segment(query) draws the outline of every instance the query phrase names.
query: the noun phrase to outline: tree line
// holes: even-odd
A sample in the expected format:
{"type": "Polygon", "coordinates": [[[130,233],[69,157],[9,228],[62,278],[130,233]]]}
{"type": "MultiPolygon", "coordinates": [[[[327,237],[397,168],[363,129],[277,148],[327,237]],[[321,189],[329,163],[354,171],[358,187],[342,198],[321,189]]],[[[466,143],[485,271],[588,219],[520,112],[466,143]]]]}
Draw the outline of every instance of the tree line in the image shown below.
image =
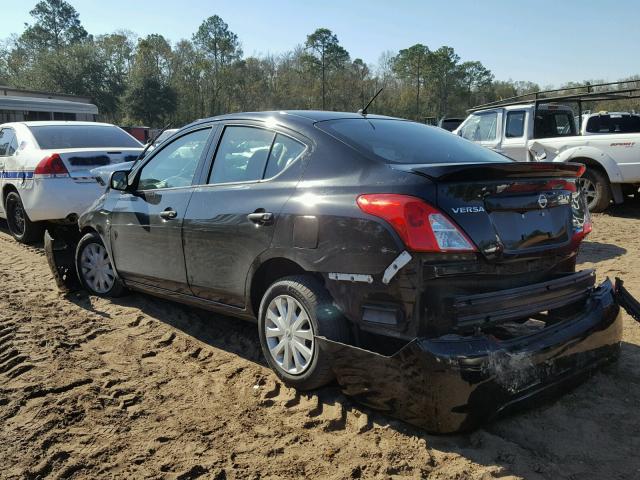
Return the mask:
{"type": "Polygon", "coordinates": [[[143,124],[154,127],[170,122],[179,125],[201,118],[237,111],[300,109],[317,109],[355,111],[363,107],[380,88],[385,88],[369,111],[423,121],[449,116],[464,116],[466,109],[481,103],[539,90],[539,85],[526,81],[500,81],[479,61],[463,61],[450,46],[431,48],[420,43],[396,52],[384,52],[376,65],[368,64],[358,57],[354,59],[331,30],[320,27],[290,51],[276,55],[244,56],[239,38],[219,16],[213,15],[204,20],[190,39],[183,39],[174,44],[160,34],[152,34],[139,39],[134,32],[122,31],[94,36],[85,30],[75,9],[64,0],[40,0],[30,12],[33,20],[21,34],[14,34],[0,45],[0,83],[21,88],[90,96],[98,107],[104,120],[122,125],[143,124]]]}

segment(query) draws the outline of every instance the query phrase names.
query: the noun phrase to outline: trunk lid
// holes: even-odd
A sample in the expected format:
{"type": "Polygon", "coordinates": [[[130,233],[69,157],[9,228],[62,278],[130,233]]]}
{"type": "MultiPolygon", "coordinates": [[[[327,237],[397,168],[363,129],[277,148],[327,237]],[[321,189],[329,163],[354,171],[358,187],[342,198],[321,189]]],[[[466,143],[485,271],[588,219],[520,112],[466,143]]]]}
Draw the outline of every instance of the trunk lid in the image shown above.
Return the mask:
{"type": "Polygon", "coordinates": [[[57,153],[68,170],[70,177],[78,181],[95,181],[95,175],[91,173],[92,169],[98,168],[135,160],[143,149],[141,148],[88,148],[84,149],[55,149],[43,151],[45,156],[57,153]]]}
{"type": "Polygon", "coordinates": [[[409,166],[409,171],[430,178],[437,186],[437,206],[459,225],[488,259],[496,259],[502,257],[538,254],[544,251],[564,249],[572,246],[574,236],[580,229],[585,220],[585,208],[583,199],[576,186],[576,180],[582,171],[582,166],[577,164],[504,162],[490,164],[420,165],[409,166]]]}

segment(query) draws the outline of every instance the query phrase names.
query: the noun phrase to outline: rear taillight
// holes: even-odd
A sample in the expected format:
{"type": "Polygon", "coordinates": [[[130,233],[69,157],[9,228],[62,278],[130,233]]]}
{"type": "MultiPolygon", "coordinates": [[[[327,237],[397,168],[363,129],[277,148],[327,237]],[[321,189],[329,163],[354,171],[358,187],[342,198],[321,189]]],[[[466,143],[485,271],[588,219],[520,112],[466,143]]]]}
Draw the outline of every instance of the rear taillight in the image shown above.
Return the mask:
{"type": "Polygon", "coordinates": [[[418,198],[410,196],[395,194],[366,194],[357,197],[357,204],[362,211],[383,219],[389,223],[400,237],[409,250],[425,252],[476,251],[475,247],[465,234],[439,210],[418,198]]]}
{"type": "Polygon", "coordinates": [[[592,231],[593,227],[591,218],[589,210],[585,207],[584,214],[584,218],[582,224],[578,228],[574,230],[573,237],[572,239],[574,243],[579,243],[592,231]]]}
{"type": "Polygon", "coordinates": [[[69,173],[62,160],[59,154],[55,153],[42,159],[37,165],[34,171],[34,174],[42,177],[51,177],[68,176],[69,173]]]}

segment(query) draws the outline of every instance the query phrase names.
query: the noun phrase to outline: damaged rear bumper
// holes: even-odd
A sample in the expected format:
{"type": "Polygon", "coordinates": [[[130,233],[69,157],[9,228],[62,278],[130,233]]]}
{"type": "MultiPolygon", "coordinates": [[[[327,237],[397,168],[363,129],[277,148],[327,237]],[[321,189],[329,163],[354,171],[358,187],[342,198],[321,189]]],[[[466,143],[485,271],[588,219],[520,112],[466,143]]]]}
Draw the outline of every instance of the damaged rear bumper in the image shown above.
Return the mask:
{"type": "Polygon", "coordinates": [[[504,341],[486,334],[468,336],[450,335],[433,339],[416,338],[391,357],[318,337],[319,346],[329,353],[337,379],[344,392],[364,404],[432,432],[448,433],[472,429],[480,424],[517,407],[561,393],[578,384],[597,368],[616,359],[619,353],[622,330],[622,320],[618,298],[625,291],[621,284],[615,291],[611,281],[607,280],[591,292],[580,312],[562,322],[548,326],[536,333],[504,341]]]}

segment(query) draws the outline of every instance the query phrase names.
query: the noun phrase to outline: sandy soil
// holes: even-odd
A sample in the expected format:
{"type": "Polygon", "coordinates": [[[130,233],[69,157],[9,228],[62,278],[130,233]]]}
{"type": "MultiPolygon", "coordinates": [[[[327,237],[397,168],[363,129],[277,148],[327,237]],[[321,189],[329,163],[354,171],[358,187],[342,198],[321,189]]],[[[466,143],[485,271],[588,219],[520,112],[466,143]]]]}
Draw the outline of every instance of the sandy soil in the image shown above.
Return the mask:
{"type": "MultiPolygon", "coordinates": [[[[311,395],[300,395],[280,384],[262,360],[255,326],[138,294],[112,302],[78,293],[66,298],[57,293],[41,248],[25,247],[11,241],[4,224],[0,223],[0,478],[300,478],[390,478],[399,477],[453,479],[527,478],[531,479],[640,478],[640,372],[640,327],[627,315],[622,359],[555,403],[497,422],[471,434],[441,437],[430,435],[354,404],[333,386],[311,395]]],[[[640,207],[626,207],[595,217],[595,231],[584,245],[580,257],[582,267],[596,266],[599,277],[621,275],[632,292],[640,298],[640,207]]]]}

